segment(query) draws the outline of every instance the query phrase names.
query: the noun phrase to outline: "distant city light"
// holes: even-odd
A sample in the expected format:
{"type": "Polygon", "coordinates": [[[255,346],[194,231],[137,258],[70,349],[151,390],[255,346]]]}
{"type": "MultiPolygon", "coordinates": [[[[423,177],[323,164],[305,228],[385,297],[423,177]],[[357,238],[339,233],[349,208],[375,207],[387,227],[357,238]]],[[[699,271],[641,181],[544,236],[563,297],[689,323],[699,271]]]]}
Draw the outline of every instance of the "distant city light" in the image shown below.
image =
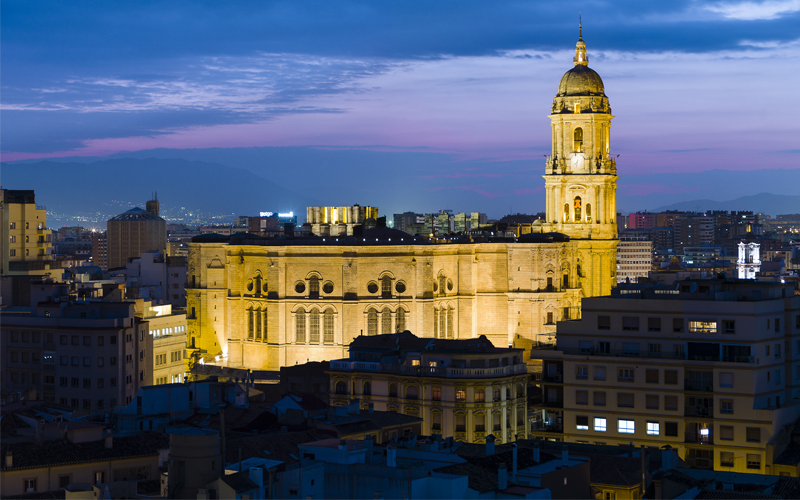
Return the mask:
{"type": "Polygon", "coordinates": [[[259,215],[261,217],[272,217],[274,214],[274,212],[260,212],[259,215]]]}
{"type": "Polygon", "coordinates": [[[286,213],[278,213],[278,216],[281,217],[293,217],[293,210],[292,212],[286,213]]]}

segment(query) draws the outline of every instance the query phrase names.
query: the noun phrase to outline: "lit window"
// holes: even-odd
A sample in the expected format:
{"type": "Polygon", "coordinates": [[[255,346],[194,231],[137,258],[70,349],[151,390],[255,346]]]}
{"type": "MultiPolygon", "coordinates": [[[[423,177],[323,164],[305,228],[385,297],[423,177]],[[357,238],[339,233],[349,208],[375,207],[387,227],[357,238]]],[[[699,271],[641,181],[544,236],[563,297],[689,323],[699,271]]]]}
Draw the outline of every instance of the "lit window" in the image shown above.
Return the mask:
{"type": "Polygon", "coordinates": [[[633,420],[619,419],[618,422],[618,433],[635,433],[635,424],[633,420]]]}
{"type": "Polygon", "coordinates": [[[692,333],[710,333],[714,334],[717,333],[717,321],[689,321],[689,331],[692,333]]]}
{"type": "Polygon", "coordinates": [[[602,432],[606,432],[607,430],[607,422],[606,418],[601,418],[598,417],[594,418],[594,430],[597,431],[602,432]]]}
{"type": "Polygon", "coordinates": [[[576,424],[577,430],[589,430],[588,422],[589,418],[588,416],[576,416],[576,424]]]}
{"type": "MultiPolygon", "coordinates": [[[[647,424],[647,434],[650,435],[659,435],[660,431],[660,426],[658,422],[652,422],[648,421],[647,424]]],[[[708,429],[703,429],[706,430],[708,429]]],[[[701,432],[702,434],[702,429],[701,432]]]]}

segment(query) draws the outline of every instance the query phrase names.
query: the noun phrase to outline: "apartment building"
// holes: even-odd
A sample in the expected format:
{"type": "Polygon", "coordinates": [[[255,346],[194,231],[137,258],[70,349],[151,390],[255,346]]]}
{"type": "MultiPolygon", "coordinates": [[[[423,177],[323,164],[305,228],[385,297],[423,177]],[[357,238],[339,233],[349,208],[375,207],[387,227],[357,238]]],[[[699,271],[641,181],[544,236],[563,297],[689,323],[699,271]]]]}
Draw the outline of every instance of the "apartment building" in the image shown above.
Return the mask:
{"type": "Polygon", "coordinates": [[[636,282],[639,277],[647,277],[652,268],[653,248],[651,239],[638,236],[630,236],[622,235],[617,245],[617,283],[623,283],[627,281],[636,282]]]}
{"type": "Polygon", "coordinates": [[[52,231],[47,228],[46,213],[45,207],[36,205],[34,190],[14,190],[0,189],[0,244],[0,252],[2,259],[0,274],[7,275],[33,274],[40,275],[44,274],[51,269],[45,262],[52,261],[52,243],[51,239],[52,231]]]}
{"type": "Polygon", "coordinates": [[[584,299],[581,320],[558,323],[556,345],[533,349],[531,358],[541,360],[543,371],[537,375],[543,393],[533,409],[532,435],[547,439],[600,444],[671,445],[691,466],[763,474],[774,473],[773,460],[787,444],[778,435],[785,426],[794,424],[800,414],[800,300],[790,285],[729,279],[689,279],[664,288],[652,285],[628,285],[610,296],[584,299]]]}
{"type": "Polygon", "coordinates": [[[330,397],[332,406],[347,404],[351,398],[359,398],[365,406],[372,402],[375,410],[396,412],[423,418],[423,435],[438,434],[467,442],[484,442],[491,433],[499,443],[526,437],[526,412],[527,368],[522,358],[522,349],[495,347],[485,336],[464,340],[420,338],[407,331],[397,334],[357,337],[349,346],[350,358],[330,361],[330,397]]]}
{"type": "Polygon", "coordinates": [[[173,311],[171,304],[155,305],[146,301],[142,310],[142,319],[147,322],[147,329],[152,341],[153,348],[152,355],[152,381],[154,385],[178,383],[183,383],[186,372],[186,362],[187,352],[186,347],[187,327],[185,310],[173,311]]]}
{"type": "Polygon", "coordinates": [[[115,406],[129,403],[139,387],[152,384],[151,369],[152,338],[147,334],[146,324],[135,316],[135,304],[131,302],[114,302],[90,301],[73,302],[55,301],[40,303],[26,312],[3,312],[0,316],[0,350],[2,354],[2,393],[54,402],[88,413],[107,411],[115,406]]]}

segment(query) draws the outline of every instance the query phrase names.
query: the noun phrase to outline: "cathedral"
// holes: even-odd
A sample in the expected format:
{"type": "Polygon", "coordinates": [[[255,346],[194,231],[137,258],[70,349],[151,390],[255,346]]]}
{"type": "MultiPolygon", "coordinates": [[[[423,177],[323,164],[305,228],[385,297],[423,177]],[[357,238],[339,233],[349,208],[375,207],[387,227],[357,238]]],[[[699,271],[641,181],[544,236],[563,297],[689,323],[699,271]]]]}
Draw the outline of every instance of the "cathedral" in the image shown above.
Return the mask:
{"type": "Polygon", "coordinates": [[[485,335],[496,347],[531,342],[554,342],[556,321],[579,319],[581,298],[609,294],[616,279],[616,164],[610,153],[611,110],[601,77],[590,68],[582,35],[577,42],[573,68],[563,75],[551,107],[552,151],[545,161],[546,217],[531,233],[511,242],[458,242],[436,243],[381,226],[348,236],[267,238],[250,234],[197,236],[190,245],[187,295],[188,345],[207,359],[218,357],[229,367],[272,370],[301,363],[346,357],[348,346],[355,337],[408,330],[421,337],[464,339],[485,335]]]}

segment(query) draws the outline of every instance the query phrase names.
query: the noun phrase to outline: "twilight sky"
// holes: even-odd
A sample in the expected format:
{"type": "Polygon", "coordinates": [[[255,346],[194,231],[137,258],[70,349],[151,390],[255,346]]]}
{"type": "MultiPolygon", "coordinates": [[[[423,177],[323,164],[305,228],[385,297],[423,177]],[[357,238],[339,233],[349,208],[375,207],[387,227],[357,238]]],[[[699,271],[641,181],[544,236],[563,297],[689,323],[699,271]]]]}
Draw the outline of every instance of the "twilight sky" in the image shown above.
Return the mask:
{"type": "MultiPolygon", "coordinates": [[[[613,111],[612,150],[620,154],[620,174],[673,173],[718,169],[800,168],[800,100],[796,91],[800,77],[800,0],[711,2],[678,0],[669,2],[613,1],[341,1],[165,2],[38,2],[4,0],[0,14],[1,157],[3,161],[71,156],[101,156],[145,149],[274,146],[309,146],[380,151],[445,153],[457,161],[537,160],[549,149],[549,109],[561,75],[571,67],[580,9],[591,67],[603,77],[613,111]]],[[[467,167],[450,172],[457,178],[470,177],[467,167]]]]}

